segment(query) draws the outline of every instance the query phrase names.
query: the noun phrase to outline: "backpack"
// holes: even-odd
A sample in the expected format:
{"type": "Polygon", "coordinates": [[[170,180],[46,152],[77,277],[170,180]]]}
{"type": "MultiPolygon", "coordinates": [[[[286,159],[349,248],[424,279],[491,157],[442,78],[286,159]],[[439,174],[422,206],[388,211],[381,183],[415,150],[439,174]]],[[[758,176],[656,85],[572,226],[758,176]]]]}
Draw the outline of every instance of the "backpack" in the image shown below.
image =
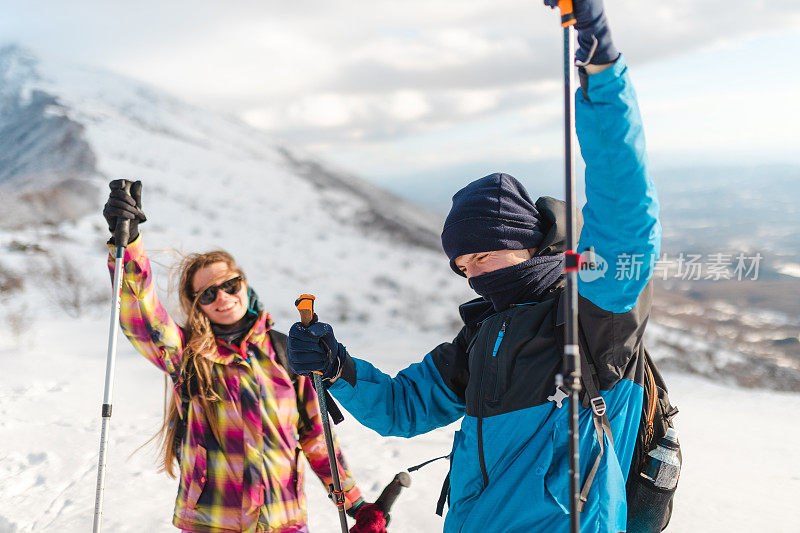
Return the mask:
{"type": "MultiPolygon", "coordinates": [[[[657,447],[658,443],[665,435],[668,429],[673,427],[673,418],[678,412],[678,408],[670,403],[667,388],[663,377],[645,348],[645,377],[642,416],[626,485],[626,493],[628,505],[628,533],[636,533],[647,530],[647,524],[651,524],[649,530],[662,531],[668,526],[671,517],[675,490],[662,491],[645,482],[640,474],[644,472],[648,453],[657,447]]],[[[679,448],[678,453],[679,460],[682,464],[682,452],[679,448]]]]}
{"type": "MultiPolygon", "coordinates": [[[[673,427],[673,419],[679,409],[671,404],[664,379],[646,348],[644,348],[644,390],[641,417],[626,485],[628,533],[661,531],[666,528],[671,517],[675,489],[664,491],[646,483],[640,474],[644,471],[649,452],[656,448],[668,429],[673,427]]],[[[596,365],[586,350],[581,349],[581,402],[584,407],[592,410],[600,452],[581,489],[581,508],[587,497],[604,450],[603,437],[605,432],[613,446],[613,439],[604,401],[599,391],[600,384],[596,365]]],[[[563,326],[557,325],[556,338],[563,344],[563,326]]],[[[587,343],[583,330],[579,327],[580,344],[585,347],[587,343]]],[[[556,305],[565,305],[566,300],[561,301],[560,294],[556,305]]],[[[682,457],[680,449],[677,456],[682,463],[682,457]]]]}
{"type": "MultiPolygon", "coordinates": [[[[282,333],[271,329],[267,331],[272,346],[276,353],[276,359],[289,375],[294,389],[300,421],[300,427],[310,430],[314,425],[305,408],[301,403],[298,394],[298,376],[292,370],[288,362],[287,349],[288,337],[282,333]]],[[[187,427],[187,414],[192,395],[196,394],[197,390],[196,378],[192,375],[187,379],[183,372],[180,385],[181,413],[179,424],[172,444],[174,453],[180,463],[180,451],[187,427]]],[[[335,423],[341,418],[341,414],[331,400],[329,408],[335,423]]]]}

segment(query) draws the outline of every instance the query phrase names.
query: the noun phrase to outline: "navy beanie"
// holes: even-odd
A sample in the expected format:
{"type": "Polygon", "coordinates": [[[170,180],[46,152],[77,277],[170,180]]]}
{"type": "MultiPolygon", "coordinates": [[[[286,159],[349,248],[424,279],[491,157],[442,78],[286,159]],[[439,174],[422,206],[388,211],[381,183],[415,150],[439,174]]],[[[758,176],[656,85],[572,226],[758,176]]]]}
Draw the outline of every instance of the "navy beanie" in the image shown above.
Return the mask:
{"type": "Polygon", "coordinates": [[[453,196],[451,209],[445,221],[441,236],[443,249],[450,260],[450,267],[460,275],[464,275],[455,264],[454,259],[465,254],[508,249],[525,249],[538,247],[544,237],[541,227],[539,214],[523,185],[509,174],[495,173],[472,182],[460,190],[453,196]]]}

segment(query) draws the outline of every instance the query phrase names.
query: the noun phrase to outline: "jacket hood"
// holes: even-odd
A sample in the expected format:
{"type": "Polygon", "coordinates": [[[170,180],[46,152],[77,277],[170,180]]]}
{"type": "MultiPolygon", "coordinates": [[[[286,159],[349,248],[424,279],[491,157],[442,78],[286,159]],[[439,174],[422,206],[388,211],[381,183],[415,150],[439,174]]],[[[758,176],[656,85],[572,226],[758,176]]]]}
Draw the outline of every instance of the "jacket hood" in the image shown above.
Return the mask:
{"type": "MultiPolygon", "coordinates": [[[[549,255],[553,255],[565,252],[567,248],[567,221],[566,202],[550,197],[545,196],[538,199],[535,204],[542,218],[542,225],[545,232],[545,236],[535,255],[540,256],[549,255]]],[[[576,210],[576,235],[580,235],[583,222],[582,216],[580,210],[576,210]]]]}

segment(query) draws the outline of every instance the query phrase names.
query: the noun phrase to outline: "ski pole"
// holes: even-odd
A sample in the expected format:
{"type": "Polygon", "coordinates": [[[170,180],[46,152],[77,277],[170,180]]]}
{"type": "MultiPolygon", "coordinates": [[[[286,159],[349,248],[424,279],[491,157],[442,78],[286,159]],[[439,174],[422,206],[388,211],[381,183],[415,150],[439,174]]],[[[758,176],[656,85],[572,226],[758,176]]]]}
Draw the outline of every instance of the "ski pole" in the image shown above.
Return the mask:
{"type": "MultiPolygon", "coordinates": [[[[313,385],[316,391],[322,420],[327,451],[333,482],[329,487],[329,496],[335,503],[338,510],[342,533],[348,533],[347,519],[345,511],[345,499],[339,476],[338,463],[335,456],[333,442],[325,396],[325,389],[322,382],[322,372],[312,372],[313,385]]],[[[303,294],[296,300],[295,304],[300,314],[302,326],[307,327],[316,322],[317,317],[313,310],[315,297],[313,295],[303,294]]]]}
{"type": "MultiPolygon", "coordinates": [[[[112,408],[112,399],[114,379],[121,299],[122,277],[125,250],[129,237],[129,219],[118,219],[114,231],[114,241],[116,245],[112,306],[109,330],[104,395],[101,413],[102,421],[97,480],[96,498],[93,527],[93,533],[99,533],[101,528],[102,508],[104,489],[109,425],[112,408]]],[[[123,181],[123,188],[129,194],[132,181],[123,181]]]]}
{"type": "Polygon", "coordinates": [[[579,397],[581,386],[580,380],[581,376],[578,339],[578,306],[577,277],[579,266],[579,256],[574,252],[577,247],[575,206],[576,202],[574,165],[574,143],[573,139],[574,123],[574,68],[572,63],[575,52],[574,26],[577,21],[574,14],[572,0],[559,0],[558,4],[563,32],[564,113],[565,181],[565,190],[567,214],[567,249],[565,253],[566,291],[568,310],[566,317],[563,362],[567,375],[567,388],[569,392],[569,430],[568,434],[570,462],[569,466],[570,514],[570,532],[580,533],[580,510],[579,431],[579,397]]]}

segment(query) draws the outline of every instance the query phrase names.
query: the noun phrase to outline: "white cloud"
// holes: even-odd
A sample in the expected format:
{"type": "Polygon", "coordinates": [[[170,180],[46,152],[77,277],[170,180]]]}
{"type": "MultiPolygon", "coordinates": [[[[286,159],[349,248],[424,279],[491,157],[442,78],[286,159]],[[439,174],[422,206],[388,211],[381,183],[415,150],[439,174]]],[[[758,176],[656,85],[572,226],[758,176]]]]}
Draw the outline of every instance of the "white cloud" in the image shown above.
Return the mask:
{"type": "Polygon", "coordinates": [[[410,121],[419,120],[431,111],[431,106],[422,93],[418,91],[403,90],[392,95],[392,100],[389,106],[391,115],[397,120],[404,121],[410,121]]]}
{"type": "Polygon", "coordinates": [[[475,115],[480,113],[484,113],[491,110],[497,106],[499,97],[498,91],[486,90],[470,90],[454,95],[453,99],[458,113],[462,115],[475,115]]]}
{"type": "MultiPolygon", "coordinates": [[[[46,53],[56,54],[74,61],[105,66],[146,81],[201,104],[217,106],[240,115],[290,142],[304,146],[367,146],[383,146],[415,136],[450,135],[488,121],[527,136],[553,127],[554,116],[529,110],[545,99],[559,98],[560,42],[557,14],[544,8],[539,1],[495,0],[376,0],[366,3],[361,0],[297,0],[290,2],[247,0],[223,3],[206,0],[141,1],[131,4],[92,0],[69,2],[34,0],[25,3],[0,0],[0,34],[46,53]],[[528,120],[508,126],[509,117],[525,116],[528,120]]],[[[616,42],[636,69],[718,43],[737,43],[746,35],[800,27],[800,2],[793,0],[758,1],[746,0],[605,0],[616,42]]],[[[477,142],[472,150],[504,149],[489,142],[477,142]]]]}

